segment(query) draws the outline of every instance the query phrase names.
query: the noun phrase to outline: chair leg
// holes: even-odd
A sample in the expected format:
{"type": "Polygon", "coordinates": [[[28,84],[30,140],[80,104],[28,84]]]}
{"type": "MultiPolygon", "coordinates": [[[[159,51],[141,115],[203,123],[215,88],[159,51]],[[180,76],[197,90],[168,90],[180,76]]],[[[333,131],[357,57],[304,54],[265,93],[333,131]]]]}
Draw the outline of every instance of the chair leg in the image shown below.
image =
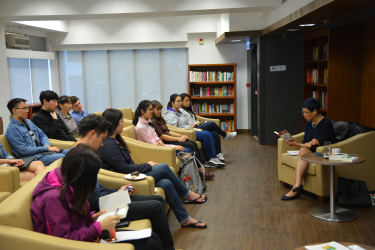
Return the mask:
{"type": "Polygon", "coordinates": [[[281,186],[286,188],[289,187],[289,184],[286,183],[282,181],[280,181],[281,186]]]}
{"type": "Polygon", "coordinates": [[[317,198],[319,202],[324,203],[329,203],[329,198],[331,197],[327,196],[322,197],[317,195],[317,198]]]}

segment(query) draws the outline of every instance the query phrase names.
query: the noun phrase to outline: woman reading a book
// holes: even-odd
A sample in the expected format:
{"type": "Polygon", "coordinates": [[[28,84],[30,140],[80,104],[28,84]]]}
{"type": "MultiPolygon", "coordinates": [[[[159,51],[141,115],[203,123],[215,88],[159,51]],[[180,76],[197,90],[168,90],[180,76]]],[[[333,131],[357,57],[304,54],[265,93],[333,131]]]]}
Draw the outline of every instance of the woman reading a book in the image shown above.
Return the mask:
{"type": "Polygon", "coordinates": [[[292,200],[298,198],[300,198],[300,194],[303,189],[302,181],[305,175],[308,166],[308,162],[303,161],[301,158],[302,155],[313,152],[316,152],[316,148],[323,145],[325,141],[329,141],[332,143],[336,143],[335,132],[332,124],[329,119],[324,117],[318,113],[320,109],[320,104],[319,100],[313,98],[309,98],[303,102],[301,112],[304,117],[307,121],[305,125],[305,131],[304,138],[302,143],[298,143],[294,140],[290,141],[284,141],[290,145],[288,146],[300,147],[300,152],[298,156],[295,171],[295,179],[293,187],[291,191],[285,195],[281,197],[281,200],[292,200]]]}
{"type": "MultiPolygon", "coordinates": [[[[33,193],[34,200],[31,207],[31,214],[34,227],[34,231],[54,236],[73,240],[84,241],[88,241],[102,234],[102,230],[109,230],[114,229],[116,224],[121,221],[119,215],[112,215],[108,216],[99,222],[98,217],[105,212],[105,210],[95,214],[90,212],[90,206],[88,200],[89,196],[94,192],[97,182],[97,177],[101,164],[100,158],[90,146],[85,144],[79,144],[68,152],[63,159],[61,167],[57,168],[46,174],[42,181],[38,184],[33,193]]],[[[130,241],[136,249],[163,249],[161,241],[157,234],[153,233],[150,238],[140,240],[130,241]]]]}
{"type": "MultiPolygon", "coordinates": [[[[189,124],[188,120],[185,117],[180,110],[182,107],[182,100],[180,95],[176,94],[172,94],[169,101],[167,106],[167,110],[164,114],[164,118],[167,124],[175,127],[187,129],[194,129],[194,126],[189,124]]],[[[203,130],[195,127],[196,133],[196,139],[202,143],[202,150],[206,161],[205,165],[212,165],[218,167],[225,167],[225,163],[221,162],[217,157],[215,143],[212,133],[203,130]]]]}
{"type": "Polygon", "coordinates": [[[205,121],[196,121],[196,116],[192,108],[191,98],[188,94],[184,93],[180,94],[182,101],[182,107],[180,111],[186,118],[187,119],[189,124],[196,128],[211,132],[215,142],[215,146],[217,157],[221,161],[225,162],[224,154],[222,153],[221,148],[221,141],[219,135],[223,136],[224,141],[234,138],[237,134],[237,132],[229,132],[227,133],[220,128],[215,122],[211,121],[203,122],[205,121]]]}
{"type": "MultiPolygon", "coordinates": [[[[102,164],[102,168],[110,171],[127,174],[137,171],[138,172],[154,178],[155,186],[163,189],[166,193],[166,200],[177,218],[182,227],[203,228],[207,228],[207,225],[190,217],[190,216],[184,207],[180,199],[181,197],[184,204],[204,204],[207,200],[207,196],[202,195],[192,192],[183,185],[167,164],[161,163],[156,163],[152,161],[145,163],[135,164],[131,157],[124,140],[121,136],[123,128],[123,117],[122,112],[116,109],[107,109],[102,116],[106,118],[112,125],[107,138],[103,141],[103,145],[98,151],[102,164]]],[[[138,120],[138,108],[135,113],[135,116],[138,120]]],[[[152,106],[150,102],[149,103],[152,109],[152,106]]]]}

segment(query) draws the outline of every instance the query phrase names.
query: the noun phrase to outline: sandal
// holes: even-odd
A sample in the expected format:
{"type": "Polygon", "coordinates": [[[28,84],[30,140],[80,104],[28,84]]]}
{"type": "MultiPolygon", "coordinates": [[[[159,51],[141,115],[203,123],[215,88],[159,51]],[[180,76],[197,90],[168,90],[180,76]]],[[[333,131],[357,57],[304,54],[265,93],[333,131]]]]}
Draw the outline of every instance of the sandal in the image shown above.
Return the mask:
{"type": "Polygon", "coordinates": [[[201,198],[202,198],[202,195],[201,195],[195,199],[190,201],[191,200],[183,200],[183,203],[186,204],[202,204],[206,202],[208,198],[207,197],[206,195],[205,198],[203,201],[196,201],[201,198]]]}
{"type": "Polygon", "coordinates": [[[203,226],[198,226],[196,225],[203,222],[199,221],[194,223],[193,223],[185,226],[181,225],[181,228],[207,228],[207,224],[206,224],[203,226]]]}

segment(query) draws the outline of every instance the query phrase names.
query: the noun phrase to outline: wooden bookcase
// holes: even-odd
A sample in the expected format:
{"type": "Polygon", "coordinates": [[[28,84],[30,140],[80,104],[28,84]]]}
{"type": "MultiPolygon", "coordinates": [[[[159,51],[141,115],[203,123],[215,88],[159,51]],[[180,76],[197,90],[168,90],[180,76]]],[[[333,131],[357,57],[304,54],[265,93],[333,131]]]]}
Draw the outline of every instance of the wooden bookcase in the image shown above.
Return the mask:
{"type": "Polygon", "coordinates": [[[38,113],[42,106],[40,102],[36,103],[28,103],[27,105],[29,108],[28,119],[31,120],[32,120],[33,116],[37,113],[38,113]]]}
{"type": "MultiPolygon", "coordinates": [[[[313,96],[313,91],[317,91],[317,98],[322,104],[322,92],[328,93],[327,104],[325,108],[321,108],[320,113],[324,116],[332,120],[355,122],[360,122],[361,106],[360,100],[361,96],[362,62],[362,37],[361,30],[357,29],[325,29],[320,31],[304,36],[304,49],[303,86],[302,101],[313,96]],[[318,80],[316,84],[312,83],[307,83],[307,75],[308,69],[316,69],[318,72],[318,80]],[[318,48],[318,56],[317,60],[313,60],[313,48],[318,48]],[[326,84],[324,82],[324,68],[328,69],[328,80],[326,84]],[[324,54],[324,45],[328,45],[328,52],[326,56],[324,54]]],[[[303,124],[307,123],[303,117],[303,124]]]]}
{"type": "Polygon", "coordinates": [[[236,131],[236,64],[202,64],[198,65],[188,65],[188,72],[189,80],[188,84],[189,94],[192,100],[192,105],[195,103],[201,104],[205,103],[209,104],[228,105],[233,104],[233,113],[209,113],[203,114],[197,113],[196,115],[209,118],[218,119],[222,122],[233,120],[234,124],[232,131],[236,131]],[[190,77],[189,71],[200,72],[233,72],[233,81],[212,81],[194,82],[190,77]],[[192,89],[197,90],[201,87],[205,88],[210,87],[217,87],[222,88],[223,86],[228,87],[232,87],[233,96],[193,96],[192,89]]]}

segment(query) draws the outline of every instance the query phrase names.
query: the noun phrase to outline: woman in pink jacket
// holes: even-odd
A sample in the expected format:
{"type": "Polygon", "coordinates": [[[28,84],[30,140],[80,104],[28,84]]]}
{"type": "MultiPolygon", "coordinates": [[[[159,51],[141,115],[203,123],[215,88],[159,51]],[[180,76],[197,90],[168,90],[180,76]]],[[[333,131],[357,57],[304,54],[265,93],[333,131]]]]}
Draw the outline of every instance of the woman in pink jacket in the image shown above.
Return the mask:
{"type": "MultiPolygon", "coordinates": [[[[120,216],[109,216],[99,222],[97,220],[100,215],[106,212],[105,210],[95,214],[90,212],[90,206],[88,202],[89,195],[93,193],[96,187],[98,173],[101,166],[101,160],[90,146],[83,144],[79,144],[68,152],[64,158],[61,167],[55,169],[48,173],[37,186],[33,193],[34,200],[31,209],[31,214],[34,226],[34,231],[68,239],[82,241],[89,241],[102,233],[102,230],[109,230],[115,228],[116,223],[120,222],[120,216]]],[[[129,242],[134,245],[135,249],[163,249],[160,239],[154,232],[150,238],[139,240],[129,242]]]]}

